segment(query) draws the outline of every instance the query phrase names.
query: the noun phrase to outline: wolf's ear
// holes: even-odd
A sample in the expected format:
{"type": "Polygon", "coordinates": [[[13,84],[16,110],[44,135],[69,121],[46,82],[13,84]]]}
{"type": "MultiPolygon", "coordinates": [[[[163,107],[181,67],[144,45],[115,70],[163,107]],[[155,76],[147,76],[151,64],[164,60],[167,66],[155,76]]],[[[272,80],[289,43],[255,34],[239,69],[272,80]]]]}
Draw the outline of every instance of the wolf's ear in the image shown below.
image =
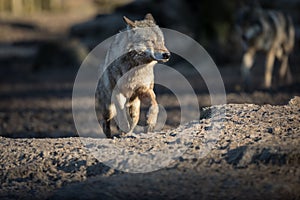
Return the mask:
{"type": "Polygon", "coordinates": [[[149,13],[145,15],[145,18],[146,20],[150,20],[154,22],[155,23],[156,23],[154,18],[151,13],[149,13]]]}
{"type": "Polygon", "coordinates": [[[258,0],[252,0],[254,1],[250,1],[248,4],[248,5],[252,10],[257,9],[261,9],[261,6],[258,0]]]}
{"type": "Polygon", "coordinates": [[[123,19],[127,25],[128,25],[132,28],[135,27],[135,23],[131,20],[125,16],[123,16],[123,19]]]}

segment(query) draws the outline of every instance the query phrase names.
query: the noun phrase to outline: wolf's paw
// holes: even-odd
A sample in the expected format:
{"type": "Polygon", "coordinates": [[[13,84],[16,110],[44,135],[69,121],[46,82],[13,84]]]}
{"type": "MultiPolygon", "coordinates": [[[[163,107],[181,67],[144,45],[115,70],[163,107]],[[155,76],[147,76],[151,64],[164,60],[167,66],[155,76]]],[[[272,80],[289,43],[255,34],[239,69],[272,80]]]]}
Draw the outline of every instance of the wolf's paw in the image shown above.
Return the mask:
{"type": "Polygon", "coordinates": [[[147,133],[149,132],[153,132],[155,127],[155,125],[150,125],[146,126],[144,131],[147,133]]]}
{"type": "Polygon", "coordinates": [[[113,138],[111,134],[112,133],[105,133],[106,137],[106,138],[111,139],[113,138]]]}

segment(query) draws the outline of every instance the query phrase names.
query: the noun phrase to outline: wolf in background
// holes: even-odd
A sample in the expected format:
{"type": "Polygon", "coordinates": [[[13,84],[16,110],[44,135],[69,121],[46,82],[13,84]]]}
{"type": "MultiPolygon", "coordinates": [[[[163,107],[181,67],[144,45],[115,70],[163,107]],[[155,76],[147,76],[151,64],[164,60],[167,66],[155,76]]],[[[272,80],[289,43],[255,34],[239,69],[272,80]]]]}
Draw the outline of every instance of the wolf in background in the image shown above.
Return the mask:
{"type": "Polygon", "coordinates": [[[290,84],[292,81],[292,75],[289,66],[288,60],[294,46],[295,36],[295,29],[291,17],[281,12],[273,10],[264,10],[259,6],[254,4],[243,8],[239,12],[237,18],[237,27],[240,37],[242,40],[244,51],[243,59],[241,68],[242,76],[247,87],[251,86],[250,75],[250,70],[254,63],[255,55],[258,51],[263,51],[266,55],[264,82],[264,87],[268,89],[272,87],[272,77],[275,58],[277,58],[281,63],[279,74],[280,83],[284,83],[290,84]]]}
{"type": "Polygon", "coordinates": [[[150,13],[148,13],[143,20],[137,21],[133,21],[124,16],[123,18],[127,25],[127,30],[115,37],[107,53],[104,66],[108,66],[99,81],[96,96],[98,100],[99,106],[103,119],[101,123],[105,134],[108,138],[112,137],[111,132],[111,120],[115,117],[118,128],[127,133],[131,133],[139,122],[141,101],[150,107],[147,115],[145,131],[153,131],[156,123],[159,110],[155,94],[153,90],[154,86],[154,65],[158,62],[164,62],[168,61],[170,57],[170,53],[165,46],[163,34],[150,13]],[[118,58],[116,57],[121,52],[127,52],[118,58]]]}

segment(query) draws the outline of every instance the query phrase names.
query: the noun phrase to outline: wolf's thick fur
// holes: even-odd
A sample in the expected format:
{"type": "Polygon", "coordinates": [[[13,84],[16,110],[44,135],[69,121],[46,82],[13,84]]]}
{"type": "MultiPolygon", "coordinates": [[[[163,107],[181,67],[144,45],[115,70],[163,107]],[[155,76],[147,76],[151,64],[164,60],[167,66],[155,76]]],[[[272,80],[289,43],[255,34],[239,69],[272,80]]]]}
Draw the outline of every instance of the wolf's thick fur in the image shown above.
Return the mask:
{"type": "Polygon", "coordinates": [[[264,85],[266,88],[270,88],[272,84],[272,76],[275,58],[282,62],[279,72],[279,76],[281,83],[284,81],[288,83],[292,83],[292,77],[288,62],[288,58],[293,49],[294,45],[295,32],[291,17],[278,11],[270,10],[264,10],[257,6],[253,6],[251,7],[246,7],[241,10],[238,17],[237,26],[243,42],[245,53],[244,51],[242,66],[242,74],[245,82],[249,87],[250,81],[250,70],[253,65],[255,55],[257,51],[264,51],[266,54],[265,72],[264,85]]]}
{"type": "Polygon", "coordinates": [[[106,56],[105,65],[108,66],[104,72],[99,82],[97,90],[97,98],[99,101],[99,105],[103,118],[103,130],[107,137],[111,137],[110,121],[115,117],[117,122],[118,128],[127,133],[132,132],[138,123],[140,114],[140,107],[141,101],[150,106],[148,111],[145,131],[152,131],[155,126],[159,109],[156,101],[156,97],[153,90],[154,84],[154,74],[153,70],[154,66],[158,61],[165,62],[169,59],[170,54],[165,46],[163,34],[160,29],[156,24],[151,14],[147,14],[144,20],[136,21],[132,21],[124,16],[124,20],[127,24],[127,31],[120,35],[116,36],[109,49],[106,56]],[[121,52],[127,52],[117,59],[116,57],[121,52]]]}

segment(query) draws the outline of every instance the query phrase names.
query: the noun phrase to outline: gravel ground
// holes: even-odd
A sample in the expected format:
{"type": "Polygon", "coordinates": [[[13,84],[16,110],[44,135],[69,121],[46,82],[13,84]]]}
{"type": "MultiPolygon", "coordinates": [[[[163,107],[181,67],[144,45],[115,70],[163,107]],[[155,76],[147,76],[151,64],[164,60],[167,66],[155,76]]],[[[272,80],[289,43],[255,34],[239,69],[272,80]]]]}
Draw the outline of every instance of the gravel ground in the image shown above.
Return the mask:
{"type": "Polygon", "coordinates": [[[287,104],[281,106],[246,104],[231,104],[204,109],[201,121],[194,121],[173,130],[155,133],[148,135],[126,136],[112,140],[74,137],[49,139],[38,139],[30,138],[17,139],[0,137],[0,169],[1,176],[0,199],[133,199],[184,199],[266,199],[299,199],[300,178],[300,151],[299,147],[300,121],[300,98],[296,97],[287,104]],[[114,158],[114,151],[108,151],[105,146],[98,145],[106,141],[116,147],[123,149],[119,157],[112,162],[108,162],[106,158],[114,158]],[[97,160],[92,152],[95,146],[104,152],[97,160]],[[147,155],[144,163],[140,162],[135,156],[123,158],[129,155],[143,155],[147,155]],[[165,152],[177,152],[167,159],[159,154],[165,152]],[[139,172],[157,170],[149,173],[127,173],[119,170],[131,171],[135,169],[139,172]],[[117,166],[117,169],[104,165],[102,161],[111,166],[117,166]]]}

